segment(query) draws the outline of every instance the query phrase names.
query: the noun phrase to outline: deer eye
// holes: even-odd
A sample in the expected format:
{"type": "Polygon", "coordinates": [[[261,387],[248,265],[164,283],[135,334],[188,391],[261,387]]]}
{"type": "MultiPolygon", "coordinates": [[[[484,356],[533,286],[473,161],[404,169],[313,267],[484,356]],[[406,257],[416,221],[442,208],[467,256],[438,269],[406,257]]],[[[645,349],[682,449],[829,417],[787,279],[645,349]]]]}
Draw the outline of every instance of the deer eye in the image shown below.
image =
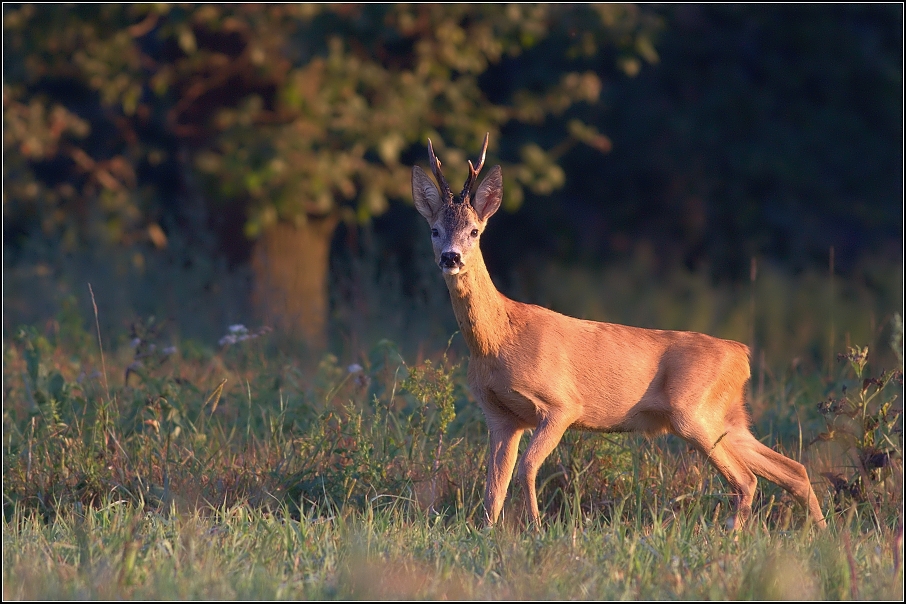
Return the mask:
{"type": "Polygon", "coordinates": [[[478,237],[479,233],[477,229],[473,229],[471,232],[471,236],[474,237],[478,237]]]}
{"type": "Polygon", "coordinates": [[[433,228],[432,227],[431,232],[432,237],[436,237],[435,238],[439,236],[439,233],[437,229],[433,228]]]}

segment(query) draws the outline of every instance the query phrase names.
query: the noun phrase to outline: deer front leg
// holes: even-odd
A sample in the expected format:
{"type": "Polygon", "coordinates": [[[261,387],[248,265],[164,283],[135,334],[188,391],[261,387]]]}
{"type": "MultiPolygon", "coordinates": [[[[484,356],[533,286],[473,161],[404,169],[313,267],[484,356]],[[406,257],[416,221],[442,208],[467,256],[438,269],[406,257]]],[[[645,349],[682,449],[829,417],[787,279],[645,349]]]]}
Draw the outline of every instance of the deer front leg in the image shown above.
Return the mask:
{"type": "Polygon", "coordinates": [[[574,421],[572,416],[555,416],[543,419],[535,431],[521,461],[517,479],[521,484],[524,492],[526,509],[529,515],[530,522],[537,528],[540,524],[540,515],[537,502],[536,479],[540,466],[560,441],[567,428],[574,421]]]}
{"type": "Polygon", "coordinates": [[[484,501],[485,513],[484,525],[489,527],[495,524],[503,507],[509,482],[511,480],[517,457],[519,441],[524,430],[505,424],[489,426],[490,450],[488,469],[488,475],[484,501]]]}

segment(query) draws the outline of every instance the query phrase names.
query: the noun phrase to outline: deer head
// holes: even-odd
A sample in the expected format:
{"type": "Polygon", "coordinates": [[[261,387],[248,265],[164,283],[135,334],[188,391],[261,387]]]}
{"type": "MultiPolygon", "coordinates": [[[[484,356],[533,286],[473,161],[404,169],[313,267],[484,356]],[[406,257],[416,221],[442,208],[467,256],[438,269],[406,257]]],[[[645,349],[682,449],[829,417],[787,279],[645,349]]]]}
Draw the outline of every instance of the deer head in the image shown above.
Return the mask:
{"type": "Polygon", "coordinates": [[[483,166],[490,135],[486,135],[477,166],[469,162],[469,175],[459,196],[453,194],[441,170],[441,163],[434,153],[432,142],[428,140],[429,159],[432,171],[440,189],[419,166],[413,167],[412,186],[414,206],[430,225],[435,259],[445,275],[456,275],[468,269],[470,255],[479,253],[478,241],[489,219],[498,209],[502,200],[502,174],[500,166],[494,166],[476,190],[475,182],[483,166]]]}

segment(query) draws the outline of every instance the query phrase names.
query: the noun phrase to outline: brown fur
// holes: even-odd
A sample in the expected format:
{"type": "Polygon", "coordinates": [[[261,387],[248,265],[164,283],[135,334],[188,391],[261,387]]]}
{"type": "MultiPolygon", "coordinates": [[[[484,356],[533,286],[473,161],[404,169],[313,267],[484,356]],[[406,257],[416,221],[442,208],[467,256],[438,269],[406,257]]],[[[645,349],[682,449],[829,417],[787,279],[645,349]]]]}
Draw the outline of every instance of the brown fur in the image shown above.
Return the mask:
{"type": "MultiPolygon", "coordinates": [[[[640,432],[651,435],[672,433],[690,442],[727,479],[737,496],[736,516],[729,523],[740,527],[750,515],[757,474],[787,489],[808,511],[818,526],[827,525],[804,467],[760,443],[749,431],[744,399],[750,373],[748,348],[740,343],[693,332],[655,330],[577,319],[534,305],[517,302],[502,295],[491,282],[477,240],[502,199],[502,180],[498,165],[482,183],[469,204],[444,199],[427,175],[418,167],[413,169],[413,194],[415,206],[431,225],[435,256],[444,273],[456,318],[471,354],[468,371],[469,387],[486,417],[491,442],[485,503],[486,524],[497,522],[516,463],[519,440],[526,429],[534,432],[518,466],[517,479],[523,489],[531,522],[540,522],[535,483],[538,469],[569,428],[610,432],[640,432]]],[[[438,164],[435,174],[442,178],[438,164]]]]}

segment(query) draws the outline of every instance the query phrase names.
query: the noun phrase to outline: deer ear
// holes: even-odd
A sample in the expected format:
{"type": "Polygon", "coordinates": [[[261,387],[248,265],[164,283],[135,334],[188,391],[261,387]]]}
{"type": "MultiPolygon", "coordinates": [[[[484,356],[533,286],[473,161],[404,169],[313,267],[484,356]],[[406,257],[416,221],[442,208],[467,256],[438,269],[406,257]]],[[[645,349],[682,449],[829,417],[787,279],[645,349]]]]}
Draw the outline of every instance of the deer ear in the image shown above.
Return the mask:
{"type": "Polygon", "coordinates": [[[421,215],[430,223],[442,206],[442,202],[440,193],[437,187],[434,183],[420,167],[414,165],[412,173],[412,190],[414,205],[421,215]]]}
{"type": "Polygon", "coordinates": [[[502,200],[502,173],[500,165],[493,167],[488,175],[481,183],[476,192],[472,201],[472,205],[482,222],[486,221],[498,210],[502,200]]]}

